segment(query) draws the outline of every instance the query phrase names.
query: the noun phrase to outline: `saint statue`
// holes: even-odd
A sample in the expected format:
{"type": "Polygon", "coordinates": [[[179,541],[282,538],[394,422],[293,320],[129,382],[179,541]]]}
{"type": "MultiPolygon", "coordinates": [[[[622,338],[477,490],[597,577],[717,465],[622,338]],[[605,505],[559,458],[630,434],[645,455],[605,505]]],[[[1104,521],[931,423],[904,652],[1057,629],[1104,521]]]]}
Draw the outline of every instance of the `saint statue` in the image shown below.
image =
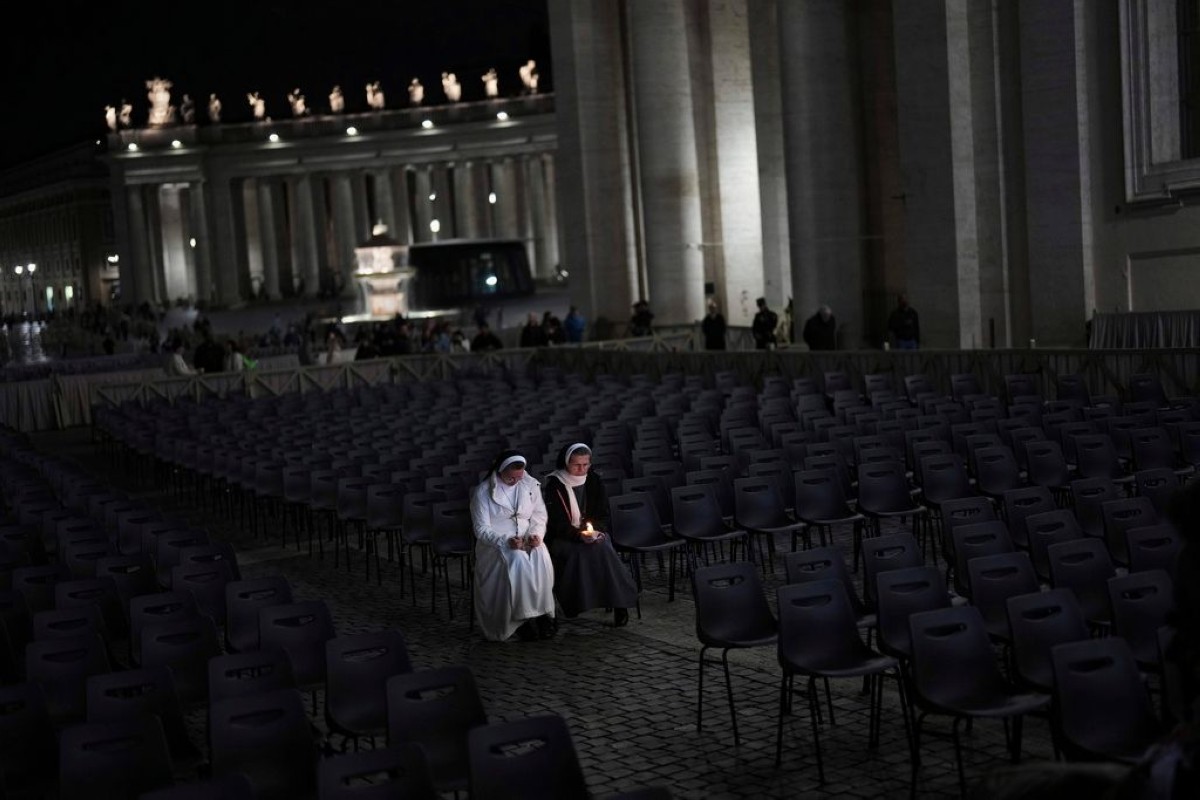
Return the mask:
{"type": "Polygon", "coordinates": [[[419,79],[414,77],[411,81],[408,89],[410,104],[417,107],[423,103],[425,93],[424,88],[419,79]]]}
{"type": "Polygon", "coordinates": [[[105,107],[105,119],[108,129],[114,133],[117,129],[117,115],[116,108],[113,106],[109,105],[105,107]]]}
{"type": "Polygon", "coordinates": [[[485,93],[487,98],[494,98],[498,97],[498,77],[495,69],[491,68],[487,72],[483,74],[482,79],[485,85],[485,93]]]}
{"type": "Polygon", "coordinates": [[[146,87],[149,91],[147,96],[150,103],[150,110],[147,124],[151,127],[161,127],[174,122],[174,107],[170,105],[170,94],[169,90],[173,84],[168,80],[156,77],[145,82],[146,87]]]}
{"type": "Polygon", "coordinates": [[[255,121],[261,121],[265,119],[265,100],[259,96],[259,92],[255,91],[247,94],[247,100],[252,109],[255,121]]]}
{"type": "Polygon", "coordinates": [[[119,126],[123,128],[129,128],[132,124],[132,105],[122,98],[119,114],[118,116],[119,126]]]}
{"type": "Polygon", "coordinates": [[[180,114],[183,124],[190,125],[195,123],[195,105],[189,94],[184,94],[181,101],[180,108],[180,114]]]}
{"type": "Polygon", "coordinates": [[[536,68],[536,62],[530,58],[527,63],[519,68],[519,75],[523,85],[527,93],[534,94],[538,92],[538,74],[536,68]]]}
{"type": "Polygon", "coordinates": [[[454,102],[461,100],[461,87],[455,74],[443,72],[441,77],[444,94],[449,101],[454,102]]]}
{"type": "Polygon", "coordinates": [[[335,85],[329,95],[329,103],[331,113],[338,114],[343,112],[345,103],[343,95],[339,85],[335,85]]]}
{"type": "Polygon", "coordinates": [[[210,93],[210,97],[208,103],[208,113],[209,121],[215,124],[220,122],[220,119],[222,106],[221,102],[215,93],[210,93]]]}
{"type": "Polygon", "coordinates": [[[366,85],[367,101],[369,108],[376,110],[382,110],[385,106],[385,98],[379,81],[375,81],[366,85]]]}
{"type": "Polygon", "coordinates": [[[291,106],[294,117],[304,117],[308,112],[304,95],[300,92],[299,88],[297,88],[287,95],[288,102],[291,106]]]}

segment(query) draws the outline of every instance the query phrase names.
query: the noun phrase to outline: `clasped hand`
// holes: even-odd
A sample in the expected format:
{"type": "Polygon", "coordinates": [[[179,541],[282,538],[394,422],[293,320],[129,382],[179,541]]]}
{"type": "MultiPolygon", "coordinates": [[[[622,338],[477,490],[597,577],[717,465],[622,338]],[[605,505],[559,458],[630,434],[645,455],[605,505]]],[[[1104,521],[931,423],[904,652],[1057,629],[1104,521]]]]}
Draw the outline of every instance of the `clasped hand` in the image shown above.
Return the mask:
{"type": "Polygon", "coordinates": [[[515,536],[508,540],[509,548],[515,550],[524,550],[528,552],[542,545],[542,537],[535,535],[530,535],[525,537],[515,536]]]}

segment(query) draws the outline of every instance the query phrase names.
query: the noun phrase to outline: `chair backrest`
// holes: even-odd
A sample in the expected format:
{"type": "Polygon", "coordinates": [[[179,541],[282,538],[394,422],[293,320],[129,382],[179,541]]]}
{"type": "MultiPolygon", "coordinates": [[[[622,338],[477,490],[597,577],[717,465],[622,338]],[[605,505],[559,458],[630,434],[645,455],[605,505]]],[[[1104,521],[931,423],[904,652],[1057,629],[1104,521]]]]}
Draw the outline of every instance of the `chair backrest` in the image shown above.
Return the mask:
{"type": "Polygon", "coordinates": [[[943,528],[949,540],[950,547],[953,546],[952,532],[958,527],[996,520],[997,516],[994,503],[987,497],[980,495],[949,500],[943,503],[941,508],[943,528]]]}
{"type": "Polygon", "coordinates": [[[1103,504],[1109,501],[1120,499],[1123,495],[1112,477],[1102,477],[1081,478],[1071,482],[1070,489],[1075,514],[1084,533],[1090,536],[1104,537],[1104,527],[1103,504]]]}
{"type": "Polygon", "coordinates": [[[43,690],[51,717],[57,722],[81,720],[84,716],[86,696],[85,685],[87,677],[108,672],[110,664],[103,640],[97,635],[56,638],[31,641],[25,646],[25,679],[39,684],[43,690]]]}
{"type": "Polygon", "coordinates": [[[140,646],[140,664],[150,668],[164,666],[171,669],[179,699],[185,704],[202,702],[208,700],[208,660],[221,654],[218,632],[210,616],[198,615],[193,617],[149,624],[142,630],[140,646]]]}
{"type": "Polygon", "coordinates": [[[698,568],[692,574],[697,638],[705,645],[724,647],[726,642],[773,636],[777,629],[776,620],[770,609],[756,565],[749,562],[735,562],[698,568]]]}
{"type": "Polygon", "coordinates": [[[392,676],[413,671],[405,638],[399,630],[391,630],[336,636],[326,642],[326,717],[332,727],[350,734],[373,735],[386,733],[387,682],[392,676]]]}
{"type": "Polygon", "coordinates": [[[1158,467],[1139,471],[1134,474],[1134,483],[1137,494],[1150,500],[1158,515],[1165,517],[1172,499],[1180,490],[1180,481],[1174,470],[1168,467],[1158,467]]]}
{"type": "Polygon", "coordinates": [[[1174,578],[1179,554],[1182,548],[1182,539],[1173,525],[1169,523],[1161,523],[1153,525],[1126,530],[1126,542],[1129,552],[1129,572],[1136,572],[1155,569],[1164,569],[1174,578]]]}
{"type": "Polygon", "coordinates": [[[487,717],[473,673],[467,666],[456,665],[401,674],[389,678],[386,685],[388,742],[389,748],[412,742],[421,745],[429,755],[435,781],[439,786],[465,784],[469,769],[467,750],[467,732],[471,729],[488,723],[487,717]]]}
{"type": "Polygon", "coordinates": [[[239,773],[249,779],[257,797],[298,797],[310,795],[315,785],[316,745],[300,694],[296,690],[285,689],[217,701],[209,706],[209,724],[212,771],[216,777],[239,773]]]}
{"type": "Polygon", "coordinates": [[[61,733],[59,741],[59,796],[63,800],[82,800],[100,797],[132,797],[160,787],[172,785],[174,781],[171,760],[162,724],[156,716],[146,715],[120,720],[84,723],[67,727],[61,733]]]}
{"type": "Polygon", "coordinates": [[[832,546],[821,546],[789,553],[784,557],[786,584],[832,579],[842,583],[853,606],[856,616],[861,616],[866,613],[866,609],[855,588],[851,574],[840,551],[832,546]]]}
{"type": "Polygon", "coordinates": [[[1036,571],[1039,577],[1048,580],[1050,575],[1047,549],[1055,544],[1080,538],[1085,534],[1076,519],[1069,509],[1056,509],[1026,516],[1024,522],[1028,537],[1029,551],[1036,571]]]}
{"type": "Polygon", "coordinates": [[[954,586],[957,593],[967,597],[973,596],[967,566],[972,559],[981,557],[1013,552],[1013,546],[1006,524],[998,519],[983,522],[957,526],[953,529],[953,551],[955,555],[954,586]]]}
{"type": "Polygon", "coordinates": [[[936,566],[918,566],[881,572],[876,575],[875,587],[876,607],[879,646],[883,651],[896,657],[907,658],[911,657],[911,641],[908,619],[913,613],[949,607],[951,603],[943,575],[936,566]]]}
{"type": "Polygon", "coordinates": [[[864,600],[868,608],[875,608],[875,600],[873,589],[878,575],[886,571],[921,566],[924,560],[920,546],[912,533],[898,533],[864,539],[862,545],[864,600]]]}
{"type": "Polygon", "coordinates": [[[715,487],[710,484],[677,486],[671,489],[675,534],[687,538],[704,538],[724,534],[727,529],[723,521],[715,487]]]}
{"type": "Polygon", "coordinates": [[[135,657],[139,657],[142,631],[149,625],[170,621],[193,618],[199,615],[198,607],[191,593],[184,591],[170,591],[137,596],[131,599],[129,606],[130,620],[130,651],[135,657]]]}
{"type": "Polygon", "coordinates": [[[1111,610],[1107,592],[1107,580],[1115,575],[1113,562],[1103,541],[1089,537],[1054,544],[1047,548],[1051,585],[1057,588],[1069,588],[1075,592],[1085,617],[1090,623],[1105,622],[1111,618],[1111,610]]]}
{"type": "Polygon", "coordinates": [[[733,485],[734,478],[732,473],[724,469],[691,470],[685,475],[686,485],[712,485],[723,517],[732,518],[735,512],[735,507],[733,485]]]}
{"type": "Polygon", "coordinates": [[[175,590],[190,592],[196,602],[197,607],[201,613],[223,622],[226,617],[226,586],[235,580],[230,561],[220,560],[204,564],[193,564],[176,566],[172,570],[171,584],[175,590]]]}
{"type": "Polygon", "coordinates": [[[1054,681],[1051,651],[1056,645],[1088,638],[1089,631],[1076,597],[1070,590],[1059,588],[1011,596],[1006,602],[1015,678],[1022,684],[1047,694],[1052,690],[1054,681]]]}
{"type": "Polygon", "coordinates": [[[241,580],[241,574],[236,552],[230,542],[210,542],[206,544],[183,548],[179,554],[179,566],[202,565],[210,565],[220,562],[227,563],[232,580],[241,580]]]}
{"type": "Polygon", "coordinates": [[[622,481],[622,495],[639,494],[644,494],[652,499],[660,520],[666,524],[670,524],[672,511],[669,493],[663,479],[658,477],[647,476],[638,478],[628,478],[622,481]]]}
{"type": "Polygon", "coordinates": [[[471,552],[475,541],[469,501],[461,499],[433,503],[432,512],[432,527],[431,550],[438,555],[453,555],[471,552]]]}
{"type": "Polygon", "coordinates": [[[289,604],[293,601],[290,583],[284,576],[264,576],[257,578],[234,581],[225,584],[225,635],[227,648],[232,652],[241,652],[257,649],[259,645],[259,610],[265,606],[289,604]]]}
{"type": "Polygon", "coordinates": [[[1032,562],[1028,554],[1022,551],[1011,551],[974,558],[967,562],[968,583],[971,589],[971,601],[983,616],[988,632],[999,639],[1008,636],[1007,608],[1007,598],[1039,590],[1039,584],[1032,562]]]}
{"type": "Polygon", "coordinates": [[[1175,608],[1173,582],[1166,570],[1159,569],[1131,573],[1110,578],[1107,582],[1108,595],[1112,610],[1112,633],[1126,639],[1140,664],[1157,669],[1157,629],[1169,622],[1169,616],[1175,608]]]}
{"type": "Polygon", "coordinates": [[[428,758],[419,745],[406,744],[399,746],[345,753],[320,759],[317,766],[317,797],[321,800],[384,800],[388,798],[403,798],[407,800],[437,800],[438,796],[428,758]]]}
{"type": "Polygon", "coordinates": [[[842,519],[853,515],[847,504],[843,481],[836,471],[831,469],[801,470],[793,474],[795,516],[802,521],[833,520],[842,519]]]}
{"type": "Polygon", "coordinates": [[[493,798],[497,800],[549,800],[566,797],[585,797],[589,794],[580,764],[565,720],[556,714],[547,714],[512,721],[481,726],[471,730],[468,735],[468,753],[470,776],[470,796],[493,798]]]}
{"type": "Polygon", "coordinates": [[[12,590],[19,592],[30,612],[51,609],[54,604],[54,588],[55,584],[70,577],[65,568],[59,564],[50,564],[37,566],[17,567],[13,569],[10,578],[12,590]]]}
{"type": "Polygon", "coordinates": [[[1075,462],[1077,466],[1077,474],[1081,477],[1103,477],[1120,478],[1125,472],[1119,461],[1117,452],[1109,435],[1104,432],[1073,436],[1075,462]]]}
{"type": "Polygon", "coordinates": [[[0,775],[7,784],[14,787],[27,782],[32,785],[45,781],[53,773],[57,758],[57,732],[53,726],[46,695],[41,686],[34,681],[0,686],[0,775]]]}
{"type": "Polygon", "coordinates": [[[781,663],[800,670],[819,670],[823,665],[853,663],[858,660],[863,648],[857,629],[857,614],[852,600],[842,579],[830,578],[783,585],[777,588],[777,605],[779,616],[778,656],[781,663]]]}
{"type": "Polygon", "coordinates": [[[158,592],[158,588],[154,566],[149,556],[145,554],[111,556],[96,560],[96,577],[112,580],[123,606],[128,607],[134,597],[158,592]]]}
{"type": "Polygon", "coordinates": [[[1069,757],[1137,758],[1158,738],[1161,730],[1153,711],[1134,657],[1127,642],[1119,636],[1087,639],[1058,645],[1052,651],[1056,706],[1061,738],[1060,744],[1069,757]],[[1114,703],[1112,698],[1121,698],[1121,702],[1114,703]]]}
{"type": "Polygon", "coordinates": [[[1101,514],[1103,518],[1105,543],[1114,562],[1121,565],[1128,564],[1128,549],[1126,541],[1126,531],[1132,528],[1143,527],[1154,524],[1158,521],[1157,514],[1151,501],[1147,497],[1136,496],[1107,501],[1101,503],[1101,514]]]}
{"type": "Polygon", "coordinates": [[[119,671],[88,677],[86,686],[87,721],[92,722],[118,721],[148,714],[156,715],[162,724],[169,749],[174,753],[184,753],[195,749],[189,739],[181,705],[170,669],[166,666],[119,671]]]}
{"type": "Polygon", "coordinates": [[[887,513],[910,509],[914,507],[903,465],[892,462],[860,464],[858,468],[858,508],[865,513],[887,513]]]}
{"type": "Polygon", "coordinates": [[[1049,440],[1029,440],[1024,447],[1029,480],[1033,484],[1050,488],[1063,488],[1069,483],[1070,476],[1064,455],[1058,442],[1049,440]]]}
{"type": "Polygon", "coordinates": [[[303,688],[321,686],[325,681],[325,643],[336,635],[329,607],[323,600],[311,600],[282,605],[272,605],[259,608],[259,630],[261,646],[279,646],[289,655],[298,687],[303,688]]]}
{"type": "Polygon", "coordinates": [[[110,637],[98,606],[89,605],[79,607],[49,610],[36,612],[33,616],[32,623],[33,639],[38,640],[58,638],[68,638],[84,636],[89,637],[98,636],[107,642],[110,637]]]}
{"type": "Polygon", "coordinates": [[[84,607],[94,607],[99,611],[105,628],[114,638],[122,638],[127,635],[127,625],[124,606],[114,581],[107,576],[87,579],[64,581],[55,585],[55,609],[62,610],[84,607]]]}
{"type": "Polygon", "coordinates": [[[279,690],[297,688],[288,653],[278,647],[269,646],[249,652],[219,655],[210,659],[207,668],[210,704],[223,700],[279,690]]]}
{"type": "Polygon", "coordinates": [[[1005,683],[999,671],[989,640],[983,617],[978,607],[964,605],[914,613],[908,618],[912,649],[911,674],[917,698],[942,708],[960,706],[969,699],[981,695],[994,695],[1003,690],[1005,683]]]}
{"type": "Polygon", "coordinates": [[[1130,441],[1134,468],[1137,472],[1145,469],[1159,467],[1175,467],[1177,461],[1174,446],[1167,432],[1158,426],[1134,429],[1130,434],[1130,441]]]}
{"type": "Polygon", "coordinates": [[[618,548],[634,548],[662,544],[665,540],[662,525],[654,499],[645,493],[639,494],[624,494],[610,498],[610,533],[614,546],[618,548]]]}

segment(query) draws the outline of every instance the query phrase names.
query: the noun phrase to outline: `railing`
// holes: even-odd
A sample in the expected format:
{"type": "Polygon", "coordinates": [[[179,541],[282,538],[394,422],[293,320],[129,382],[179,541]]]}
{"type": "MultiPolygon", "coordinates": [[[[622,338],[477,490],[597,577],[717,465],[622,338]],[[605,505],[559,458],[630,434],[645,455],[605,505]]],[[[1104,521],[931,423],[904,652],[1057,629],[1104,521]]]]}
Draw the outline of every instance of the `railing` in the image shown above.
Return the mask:
{"type": "Polygon", "coordinates": [[[74,390],[83,394],[67,414],[61,397],[23,398],[25,412],[16,418],[0,413],[0,420],[20,430],[41,430],[90,424],[92,406],[186,401],[199,402],[211,397],[259,397],[471,376],[534,377],[546,370],[577,373],[589,379],[599,374],[646,374],[656,378],[668,373],[703,375],[710,380],[719,372],[733,372],[741,383],[759,386],[766,375],[822,379],[824,372],[843,371],[860,387],[865,374],[888,374],[902,391],[904,375],[925,374],[937,388],[948,393],[952,374],[974,373],[984,392],[1004,397],[1006,374],[1031,374],[1046,399],[1056,398],[1056,379],[1062,375],[1082,375],[1094,395],[1128,396],[1129,379],[1136,374],[1156,374],[1169,396],[1200,395],[1200,349],[1147,350],[1082,350],[1078,349],[812,352],[788,348],[771,351],[737,350],[710,352],[697,349],[701,338],[695,325],[659,330],[650,337],[531,349],[504,349],[483,354],[424,354],[376,360],[209,375],[168,377],[158,373],[130,373],[126,375],[72,376],[74,390]],[[29,403],[46,406],[31,411],[29,403]]]}

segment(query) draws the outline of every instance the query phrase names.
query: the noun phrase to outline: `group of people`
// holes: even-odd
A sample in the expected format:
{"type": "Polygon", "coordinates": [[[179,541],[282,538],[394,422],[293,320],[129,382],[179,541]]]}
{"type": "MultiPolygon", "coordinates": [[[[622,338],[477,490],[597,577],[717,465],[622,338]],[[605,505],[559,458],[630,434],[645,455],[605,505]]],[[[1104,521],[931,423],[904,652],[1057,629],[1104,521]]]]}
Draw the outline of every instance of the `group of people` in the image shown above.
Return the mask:
{"type": "Polygon", "coordinates": [[[556,603],[568,619],[597,608],[612,608],[614,627],[624,626],[629,620],[628,609],[637,604],[637,587],[608,536],[609,506],[603,483],[591,470],[591,450],[585,443],[572,443],[559,450],[555,469],[542,484],[526,471],[527,461],[518,451],[506,450],[498,454],[487,477],[473,490],[470,507],[475,539],[475,602],[481,630],[487,640],[504,641],[515,635],[522,641],[553,638],[557,630],[556,603]]]}
{"type": "MultiPolygon", "coordinates": [[[[888,343],[901,350],[917,350],[920,342],[920,329],[918,312],[909,304],[906,294],[898,295],[897,305],[888,318],[888,343]]],[[[822,304],[805,322],[801,338],[811,351],[830,351],[839,349],[837,321],[830,306],[822,304]]],[[[757,310],[750,326],[756,349],[763,350],[775,349],[779,342],[779,315],[770,308],[765,298],[761,297],[756,300],[757,310]]],[[[727,325],[715,302],[710,300],[707,306],[707,313],[700,324],[706,350],[725,350],[727,325]]]]}

